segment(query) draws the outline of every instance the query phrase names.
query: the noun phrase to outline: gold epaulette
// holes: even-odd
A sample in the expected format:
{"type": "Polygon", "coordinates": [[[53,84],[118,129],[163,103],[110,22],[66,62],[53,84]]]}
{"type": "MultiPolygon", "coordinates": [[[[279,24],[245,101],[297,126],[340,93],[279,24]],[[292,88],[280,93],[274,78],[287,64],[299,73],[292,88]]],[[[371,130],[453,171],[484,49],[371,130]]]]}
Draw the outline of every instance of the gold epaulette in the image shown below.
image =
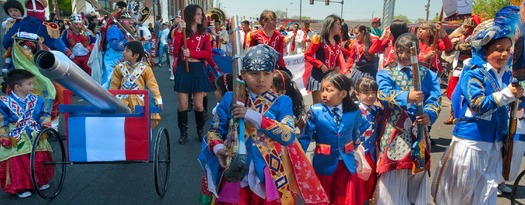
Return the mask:
{"type": "Polygon", "coordinates": [[[6,34],[14,24],[16,21],[8,21],[6,25],[5,31],[4,34],[6,34]]]}
{"type": "Polygon", "coordinates": [[[47,28],[47,31],[50,37],[54,39],[58,39],[60,37],[60,33],[59,26],[57,24],[50,22],[43,21],[45,22],[41,23],[47,28]]]}
{"type": "Polygon", "coordinates": [[[312,39],[312,43],[317,44],[321,43],[320,42],[320,36],[321,35],[317,34],[313,36],[312,39]]]}

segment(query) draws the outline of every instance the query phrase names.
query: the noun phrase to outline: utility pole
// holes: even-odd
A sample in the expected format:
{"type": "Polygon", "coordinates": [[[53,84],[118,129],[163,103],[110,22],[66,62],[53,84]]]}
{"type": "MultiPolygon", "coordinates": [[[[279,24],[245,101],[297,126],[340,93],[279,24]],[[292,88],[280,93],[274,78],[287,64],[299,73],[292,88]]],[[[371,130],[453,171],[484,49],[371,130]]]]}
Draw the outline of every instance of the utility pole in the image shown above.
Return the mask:
{"type": "Polygon", "coordinates": [[[299,21],[300,19],[299,24],[302,24],[302,0],[298,0],[300,1],[300,15],[299,16],[300,18],[299,21]]]}
{"type": "Polygon", "coordinates": [[[427,1],[429,2],[425,5],[426,17],[426,22],[430,21],[429,20],[429,14],[430,0],[427,1]]]}

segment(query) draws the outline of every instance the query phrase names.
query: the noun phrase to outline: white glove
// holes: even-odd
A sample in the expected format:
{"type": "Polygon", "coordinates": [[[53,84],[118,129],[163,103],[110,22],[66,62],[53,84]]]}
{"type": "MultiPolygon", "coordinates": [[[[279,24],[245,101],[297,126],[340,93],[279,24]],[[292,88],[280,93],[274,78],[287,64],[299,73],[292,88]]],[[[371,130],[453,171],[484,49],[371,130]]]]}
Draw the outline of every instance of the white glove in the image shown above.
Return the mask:
{"type": "Polygon", "coordinates": [[[71,54],[69,57],[71,60],[75,58],[76,57],[75,54],[71,54]]]}

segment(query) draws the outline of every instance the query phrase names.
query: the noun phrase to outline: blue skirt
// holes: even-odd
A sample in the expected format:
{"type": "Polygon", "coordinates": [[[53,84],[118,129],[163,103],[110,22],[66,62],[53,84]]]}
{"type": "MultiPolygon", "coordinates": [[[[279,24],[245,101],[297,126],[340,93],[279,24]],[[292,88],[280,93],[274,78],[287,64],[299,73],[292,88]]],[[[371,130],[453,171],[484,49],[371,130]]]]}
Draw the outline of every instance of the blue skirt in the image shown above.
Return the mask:
{"type": "Polygon", "coordinates": [[[203,62],[189,62],[189,72],[186,72],[185,67],[185,61],[178,61],[174,78],[174,90],[177,92],[187,93],[204,92],[210,92],[215,90],[215,86],[211,83],[209,79],[209,75],[205,66],[203,62]]]}

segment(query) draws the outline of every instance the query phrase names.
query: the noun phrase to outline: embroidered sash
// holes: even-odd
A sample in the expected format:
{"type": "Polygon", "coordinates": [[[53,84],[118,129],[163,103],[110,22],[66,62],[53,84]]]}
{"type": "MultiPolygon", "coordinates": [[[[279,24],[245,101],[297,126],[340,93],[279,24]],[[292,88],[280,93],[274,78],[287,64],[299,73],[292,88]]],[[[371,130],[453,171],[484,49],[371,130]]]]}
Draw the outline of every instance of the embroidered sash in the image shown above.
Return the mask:
{"type": "Polygon", "coordinates": [[[7,96],[1,96],[0,101],[4,103],[10,110],[12,112],[17,116],[18,120],[15,124],[14,128],[9,134],[10,137],[19,138],[22,131],[27,127],[37,132],[39,129],[36,121],[32,118],[36,103],[36,96],[32,94],[29,94],[26,101],[25,108],[20,107],[17,103],[16,100],[11,97],[7,96]]]}
{"type": "MultiPolygon", "coordinates": [[[[137,83],[136,82],[144,71],[146,67],[146,65],[141,63],[138,67],[134,68],[132,73],[130,73],[130,70],[124,65],[126,64],[120,64],[120,69],[123,75],[126,80],[121,86],[121,89],[126,90],[138,90],[140,89],[137,83]]],[[[123,95],[119,94],[120,95],[116,95],[117,99],[121,100],[123,99],[127,99],[128,95],[127,94],[123,95]]],[[[141,95],[135,95],[142,101],[144,101],[144,96],[143,94],[141,95]]]]}

